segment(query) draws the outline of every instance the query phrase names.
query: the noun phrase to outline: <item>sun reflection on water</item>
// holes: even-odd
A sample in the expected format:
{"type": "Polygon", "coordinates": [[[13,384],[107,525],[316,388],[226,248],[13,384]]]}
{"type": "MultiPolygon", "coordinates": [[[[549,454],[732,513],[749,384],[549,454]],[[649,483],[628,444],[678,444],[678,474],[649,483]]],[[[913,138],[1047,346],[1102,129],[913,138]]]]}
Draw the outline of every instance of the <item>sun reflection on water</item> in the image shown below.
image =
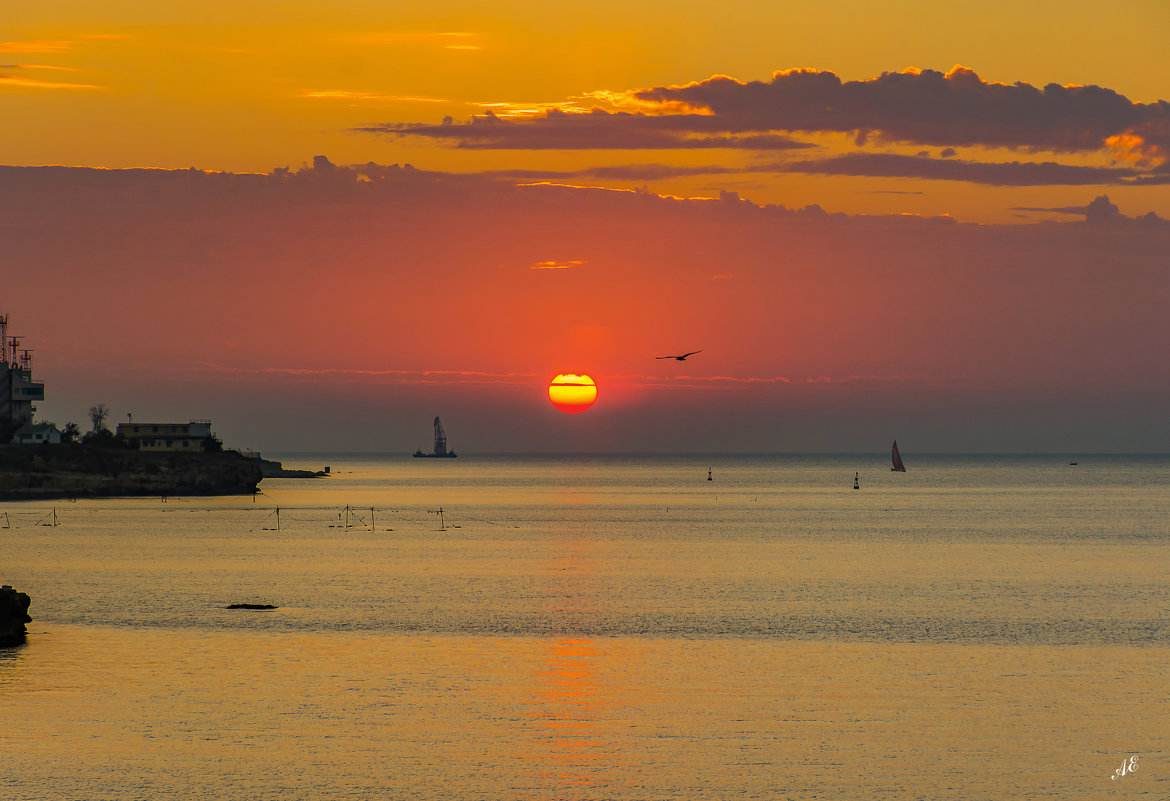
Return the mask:
{"type": "Polygon", "coordinates": [[[536,664],[526,721],[531,736],[525,740],[530,748],[518,756],[536,785],[542,787],[541,797],[550,792],[557,798],[589,798],[614,787],[617,778],[618,750],[605,733],[611,731],[613,693],[605,677],[612,674],[604,664],[612,650],[600,647],[593,638],[579,633],[599,618],[598,568],[597,541],[568,537],[551,544],[545,574],[554,591],[549,593],[549,614],[562,622],[566,634],[546,640],[544,653],[536,664]]]}
{"type": "Polygon", "coordinates": [[[560,797],[586,797],[596,790],[614,786],[617,755],[613,743],[606,739],[607,695],[598,676],[602,653],[590,638],[566,637],[549,641],[546,654],[535,677],[527,720],[532,732],[531,751],[520,755],[534,779],[555,789],[560,797]]]}

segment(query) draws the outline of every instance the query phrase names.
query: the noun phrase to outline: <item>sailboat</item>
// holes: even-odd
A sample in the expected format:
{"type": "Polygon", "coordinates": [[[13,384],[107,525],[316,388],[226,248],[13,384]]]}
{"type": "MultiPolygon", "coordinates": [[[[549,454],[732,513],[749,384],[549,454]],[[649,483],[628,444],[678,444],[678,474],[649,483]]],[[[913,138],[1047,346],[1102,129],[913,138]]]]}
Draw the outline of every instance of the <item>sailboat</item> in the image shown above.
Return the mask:
{"type": "Polygon", "coordinates": [[[895,439],[892,448],[892,471],[901,472],[907,472],[900,456],[897,444],[895,439]]]}
{"type": "Polygon", "coordinates": [[[423,457],[456,458],[457,454],[452,451],[448,451],[446,441],[445,433],[439,417],[434,418],[434,449],[432,453],[423,453],[420,448],[412,455],[417,458],[423,457]]]}

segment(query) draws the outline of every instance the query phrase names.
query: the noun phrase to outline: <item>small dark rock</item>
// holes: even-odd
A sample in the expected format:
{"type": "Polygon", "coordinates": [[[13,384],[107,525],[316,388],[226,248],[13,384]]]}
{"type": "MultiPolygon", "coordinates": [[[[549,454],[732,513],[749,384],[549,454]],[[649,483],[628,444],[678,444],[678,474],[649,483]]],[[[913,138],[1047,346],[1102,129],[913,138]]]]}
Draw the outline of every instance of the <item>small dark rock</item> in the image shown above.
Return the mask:
{"type": "Polygon", "coordinates": [[[264,610],[272,610],[278,608],[277,606],[269,604],[241,603],[236,603],[225,607],[228,609],[264,610]]]}

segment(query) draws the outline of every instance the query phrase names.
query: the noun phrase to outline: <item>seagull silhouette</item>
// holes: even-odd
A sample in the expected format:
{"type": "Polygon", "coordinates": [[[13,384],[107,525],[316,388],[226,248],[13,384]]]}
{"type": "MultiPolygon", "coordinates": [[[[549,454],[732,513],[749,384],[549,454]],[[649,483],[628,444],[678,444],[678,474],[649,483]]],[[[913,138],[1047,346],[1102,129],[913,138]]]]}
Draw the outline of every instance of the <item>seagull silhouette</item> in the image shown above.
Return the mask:
{"type": "Polygon", "coordinates": [[[654,357],[657,359],[674,359],[680,361],[684,361],[690,356],[702,352],[701,350],[697,350],[680,355],[673,355],[654,357]]]}

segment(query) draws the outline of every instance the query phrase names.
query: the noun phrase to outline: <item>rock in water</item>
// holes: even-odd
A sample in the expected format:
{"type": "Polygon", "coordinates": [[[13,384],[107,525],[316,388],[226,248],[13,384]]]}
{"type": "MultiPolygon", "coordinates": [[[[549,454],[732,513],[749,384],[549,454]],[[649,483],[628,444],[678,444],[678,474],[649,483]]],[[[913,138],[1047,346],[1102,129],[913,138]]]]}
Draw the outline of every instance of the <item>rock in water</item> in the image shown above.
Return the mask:
{"type": "Polygon", "coordinates": [[[16,591],[11,585],[3,585],[0,589],[0,647],[6,647],[24,644],[27,633],[25,625],[33,619],[27,614],[32,600],[29,595],[16,591]]]}

